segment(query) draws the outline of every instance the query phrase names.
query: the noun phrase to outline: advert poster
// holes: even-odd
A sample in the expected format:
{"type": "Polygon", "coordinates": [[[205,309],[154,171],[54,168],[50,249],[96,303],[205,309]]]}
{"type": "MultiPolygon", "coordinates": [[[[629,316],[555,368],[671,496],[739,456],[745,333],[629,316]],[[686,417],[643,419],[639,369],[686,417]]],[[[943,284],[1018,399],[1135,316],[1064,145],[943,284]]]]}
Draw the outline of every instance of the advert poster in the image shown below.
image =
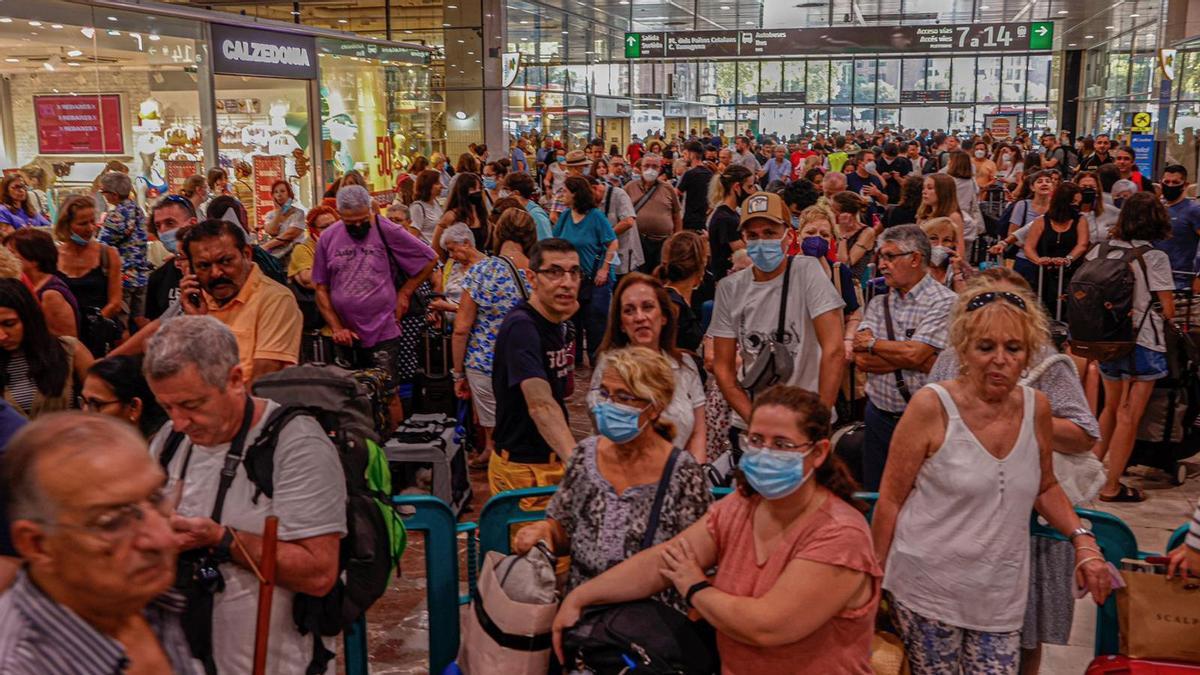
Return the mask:
{"type": "Polygon", "coordinates": [[[284,173],[285,157],[276,155],[261,155],[253,157],[253,171],[255,195],[255,209],[254,220],[255,226],[261,226],[267,216],[275,207],[271,193],[271,187],[276,181],[285,179],[284,173]]]}
{"type": "Polygon", "coordinates": [[[994,139],[1010,139],[1015,137],[1018,127],[1019,115],[1015,114],[984,114],[984,127],[994,139]]]}
{"type": "Polygon", "coordinates": [[[181,160],[167,160],[165,163],[166,177],[168,185],[168,189],[171,194],[179,194],[187,178],[193,175],[203,175],[202,165],[199,161],[181,160]]]}
{"type": "Polygon", "coordinates": [[[105,154],[120,155],[125,154],[121,113],[120,94],[102,94],[77,96],[63,95],[33,96],[39,154],[105,154]]]}

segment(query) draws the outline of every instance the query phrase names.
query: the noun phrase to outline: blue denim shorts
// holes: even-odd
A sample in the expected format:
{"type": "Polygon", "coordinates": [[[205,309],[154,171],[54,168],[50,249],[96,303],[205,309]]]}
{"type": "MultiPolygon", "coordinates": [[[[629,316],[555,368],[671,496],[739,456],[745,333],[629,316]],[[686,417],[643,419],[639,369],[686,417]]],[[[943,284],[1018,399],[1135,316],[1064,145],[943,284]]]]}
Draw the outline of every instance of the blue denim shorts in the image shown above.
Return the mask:
{"type": "Polygon", "coordinates": [[[1134,350],[1132,361],[1128,355],[1099,364],[1102,377],[1109,380],[1117,380],[1152,381],[1164,378],[1168,375],[1169,370],[1165,353],[1152,350],[1139,345],[1134,350]]]}

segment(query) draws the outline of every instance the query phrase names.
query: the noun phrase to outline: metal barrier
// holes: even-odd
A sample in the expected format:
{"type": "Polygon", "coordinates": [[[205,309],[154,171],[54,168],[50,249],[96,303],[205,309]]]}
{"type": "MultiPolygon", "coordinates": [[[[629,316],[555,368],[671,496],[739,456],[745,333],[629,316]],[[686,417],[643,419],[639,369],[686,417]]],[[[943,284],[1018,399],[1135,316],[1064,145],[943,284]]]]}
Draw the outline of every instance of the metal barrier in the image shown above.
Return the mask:
{"type": "MultiPolygon", "coordinates": [[[[459,529],[454,513],[446,503],[435,497],[423,495],[393,497],[393,505],[415,508],[414,514],[403,519],[407,530],[424,533],[427,606],[429,617],[429,664],[431,673],[440,673],[456,658],[459,642],[459,612],[457,536],[459,529]]],[[[468,542],[473,538],[468,533],[468,542]]],[[[362,647],[365,653],[365,638],[362,647]]]]}

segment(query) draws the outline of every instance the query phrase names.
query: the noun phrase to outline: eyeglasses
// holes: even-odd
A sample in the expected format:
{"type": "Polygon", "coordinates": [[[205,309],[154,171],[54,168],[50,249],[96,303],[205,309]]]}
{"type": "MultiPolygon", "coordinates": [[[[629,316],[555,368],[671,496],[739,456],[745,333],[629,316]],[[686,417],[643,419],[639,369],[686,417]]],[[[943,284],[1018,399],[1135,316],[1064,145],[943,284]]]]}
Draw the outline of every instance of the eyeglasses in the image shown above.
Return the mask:
{"type": "Polygon", "coordinates": [[[87,397],[82,399],[82,405],[84,410],[97,412],[105,407],[116,404],[122,403],[123,402],[117,399],[107,401],[94,398],[95,397],[87,397]]]}
{"type": "Polygon", "coordinates": [[[759,434],[754,434],[746,432],[741,432],[738,436],[740,446],[743,450],[748,449],[760,449],[782,451],[797,451],[803,448],[811,448],[817,441],[810,441],[800,444],[796,444],[781,438],[776,437],[770,445],[767,445],[765,438],[759,434]]]}
{"type": "Polygon", "coordinates": [[[907,251],[909,252],[893,253],[879,253],[878,256],[881,260],[886,262],[891,263],[899,259],[912,254],[916,251],[907,251]]]}
{"type": "Polygon", "coordinates": [[[565,274],[572,280],[578,280],[582,278],[583,271],[580,266],[575,266],[569,269],[564,269],[558,266],[551,266],[551,267],[534,270],[538,275],[542,275],[553,282],[562,279],[565,274]]]}
{"type": "Polygon", "coordinates": [[[977,310],[999,300],[1003,300],[1017,307],[1023,311],[1027,309],[1025,300],[1017,294],[1005,291],[989,291],[978,295],[973,298],[967,303],[966,312],[972,312],[977,310]]]}
{"type": "Polygon", "coordinates": [[[590,389],[587,398],[589,409],[603,403],[614,403],[634,408],[639,408],[648,405],[650,401],[625,392],[618,392],[615,394],[610,394],[606,389],[600,388],[590,389]]]}
{"type": "Polygon", "coordinates": [[[157,489],[141,502],[117,506],[91,519],[88,523],[80,524],[67,523],[55,521],[53,526],[84,530],[111,545],[127,541],[135,535],[141,524],[145,521],[147,508],[152,510],[164,518],[168,518],[173,514],[182,494],[183,482],[178,482],[170,487],[164,486],[157,489]]]}

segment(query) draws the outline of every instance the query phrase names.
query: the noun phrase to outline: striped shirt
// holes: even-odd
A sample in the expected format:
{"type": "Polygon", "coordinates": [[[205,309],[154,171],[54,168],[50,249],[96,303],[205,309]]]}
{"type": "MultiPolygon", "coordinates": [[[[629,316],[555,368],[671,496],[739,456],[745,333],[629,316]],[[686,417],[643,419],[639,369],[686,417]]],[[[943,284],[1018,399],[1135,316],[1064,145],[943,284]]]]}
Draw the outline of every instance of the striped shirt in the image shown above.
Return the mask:
{"type": "MultiPolygon", "coordinates": [[[[51,599],[38,589],[23,570],[10,590],[0,596],[0,673],[10,675],[116,675],[126,672],[130,665],[123,646],[116,640],[98,631],[71,610],[51,599]]],[[[184,601],[178,595],[164,594],[150,604],[143,613],[159,641],[176,674],[197,675],[201,672],[192,658],[179,620],[184,601]]]]}
{"type": "Polygon", "coordinates": [[[1197,507],[1192,519],[1188,533],[1186,536],[1186,544],[1194,550],[1200,551],[1200,502],[1198,502],[1197,507]]]}
{"type": "Polygon", "coordinates": [[[27,416],[31,413],[38,392],[36,384],[30,375],[28,363],[26,358],[21,350],[16,350],[10,354],[7,371],[9,399],[27,416]]]}

